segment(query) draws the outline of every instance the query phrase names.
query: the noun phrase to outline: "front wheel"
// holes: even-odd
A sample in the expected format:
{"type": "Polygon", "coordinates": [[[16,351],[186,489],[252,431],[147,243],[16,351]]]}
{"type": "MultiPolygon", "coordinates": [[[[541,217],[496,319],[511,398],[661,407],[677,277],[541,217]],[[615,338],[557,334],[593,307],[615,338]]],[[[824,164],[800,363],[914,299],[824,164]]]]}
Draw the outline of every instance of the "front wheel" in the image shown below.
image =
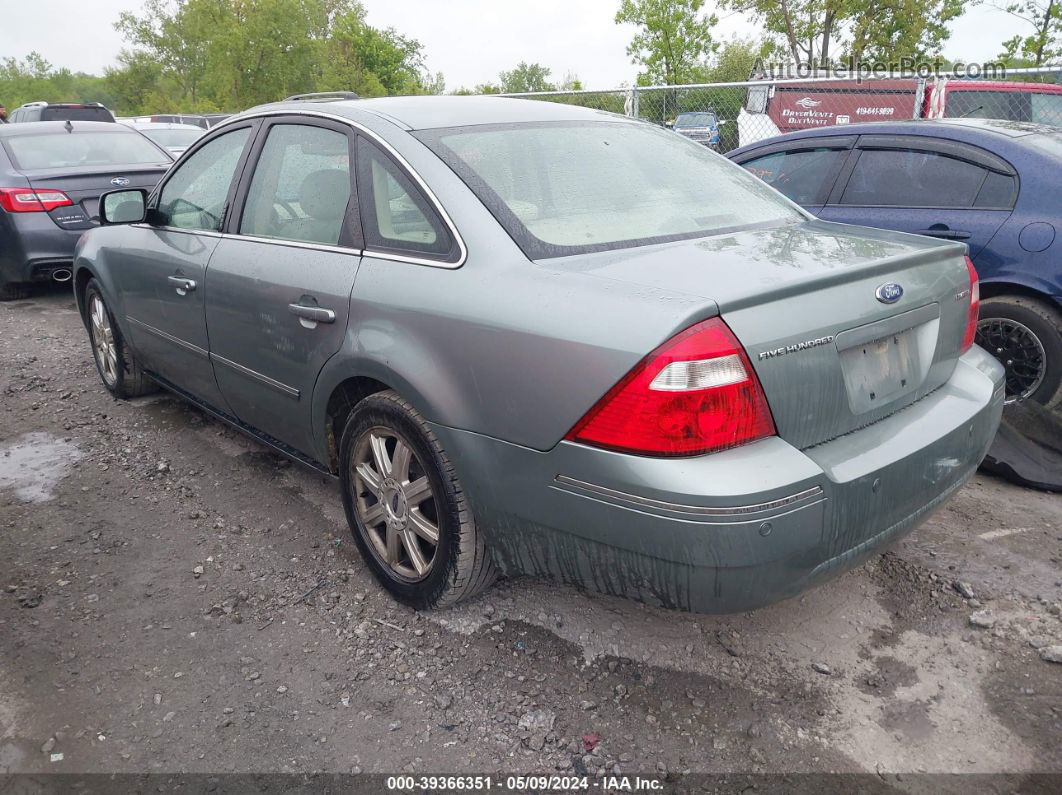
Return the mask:
{"type": "Polygon", "coordinates": [[[348,522],[362,555],[379,582],[399,600],[418,609],[443,607],[474,595],[488,587],[496,577],[495,569],[453,466],[439,442],[420,414],[394,391],[385,391],[365,398],[353,409],[342,433],[340,447],[340,476],[343,500],[348,522]]]}
{"type": "Polygon", "coordinates": [[[1062,402],[1062,317],[1058,310],[1039,300],[1022,296],[998,296],[981,300],[976,340],[978,344],[1002,363],[1006,372],[1006,402],[1029,399],[1034,400],[1050,408],[1062,402]]]}

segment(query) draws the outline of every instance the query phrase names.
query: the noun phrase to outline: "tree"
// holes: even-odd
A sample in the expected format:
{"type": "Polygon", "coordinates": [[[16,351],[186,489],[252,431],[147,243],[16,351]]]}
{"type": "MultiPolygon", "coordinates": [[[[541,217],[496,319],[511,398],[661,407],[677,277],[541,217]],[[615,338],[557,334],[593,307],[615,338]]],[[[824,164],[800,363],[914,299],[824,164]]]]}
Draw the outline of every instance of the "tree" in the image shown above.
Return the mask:
{"type": "Polygon", "coordinates": [[[710,31],[718,22],[718,17],[713,14],[706,17],[700,14],[705,0],[623,0],[615,17],[616,24],[630,24],[640,27],[627,49],[632,61],[645,67],[638,77],[639,85],[663,84],[672,85],[694,82],[703,75],[706,59],[716,48],[710,31]]]}
{"type": "Polygon", "coordinates": [[[120,56],[118,68],[108,71],[108,79],[127,103],[126,109],[142,112],[179,109],[187,111],[231,110],[280,99],[287,95],[322,90],[353,90],[365,96],[442,92],[443,76],[427,72],[420,43],[391,29],[381,30],[367,24],[360,0],[147,0],[139,14],[123,13],[116,26],[133,48],[120,56]]]}
{"type": "Polygon", "coordinates": [[[878,0],[872,5],[856,5],[849,23],[850,29],[846,56],[853,64],[869,60],[896,63],[902,58],[924,59],[932,55],[938,55],[943,44],[950,36],[949,23],[964,12],[964,0],[878,0]]]}
{"type": "Polygon", "coordinates": [[[770,56],[776,47],[770,40],[759,40],[734,38],[721,45],[714,60],[707,70],[705,76],[705,82],[741,82],[749,80],[757,65],[770,56]]]}
{"type": "Polygon", "coordinates": [[[551,91],[555,90],[555,86],[548,81],[551,70],[536,63],[529,64],[521,61],[513,70],[501,72],[499,76],[501,87],[501,93],[517,93],[551,91]]]}
{"type": "Polygon", "coordinates": [[[897,64],[903,58],[922,58],[936,53],[950,34],[946,24],[963,13],[963,0],[878,0],[871,4],[863,0],[723,0],[724,7],[752,15],[768,32],[782,38],[791,63],[827,69],[838,50],[851,65],[870,59],[897,64]]]}
{"type": "Polygon", "coordinates": [[[1010,63],[1020,58],[1030,61],[1033,65],[1038,66],[1062,56],[1062,0],[1021,0],[1005,5],[994,6],[1028,23],[1034,28],[1035,33],[1025,37],[1018,35],[1004,42],[1004,49],[1000,57],[1010,63]]]}

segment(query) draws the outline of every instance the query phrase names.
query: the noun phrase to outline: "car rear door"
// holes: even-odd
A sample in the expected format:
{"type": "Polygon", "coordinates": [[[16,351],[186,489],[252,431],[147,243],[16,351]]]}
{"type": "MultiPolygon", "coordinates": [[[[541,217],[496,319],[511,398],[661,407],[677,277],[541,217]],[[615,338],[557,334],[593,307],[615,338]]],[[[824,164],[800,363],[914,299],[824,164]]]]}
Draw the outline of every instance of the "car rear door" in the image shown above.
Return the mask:
{"type": "Polygon", "coordinates": [[[360,262],[361,240],[353,178],[354,133],[346,124],[305,116],[277,117],[266,122],[240,183],[236,204],[238,210],[212,256],[207,277],[207,323],[211,344],[211,358],[218,385],[236,418],[297,451],[308,453],[314,449],[310,412],[313,387],[325,362],[339,349],[345,336],[351,293],[360,262]]]}
{"type": "Polygon", "coordinates": [[[132,340],[145,368],[202,402],[224,411],[226,407],[210,365],[205,309],[205,280],[207,264],[221,238],[222,223],[234,197],[237,176],[259,122],[250,121],[225,128],[203,142],[165,178],[151,202],[150,224],[132,224],[121,248],[106,251],[116,283],[121,286],[122,298],[132,340]]]}
{"type": "Polygon", "coordinates": [[[853,136],[812,137],[763,146],[735,157],[735,161],[798,204],[815,213],[822,208],[857,139],[853,136]]]}
{"type": "Polygon", "coordinates": [[[825,206],[817,214],[825,220],[896,230],[967,243],[972,258],[977,256],[1012,212],[1018,189],[1018,174],[1009,163],[993,153],[964,143],[920,136],[886,135],[866,135],[860,137],[852,157],[839,177],[825,206]]]}

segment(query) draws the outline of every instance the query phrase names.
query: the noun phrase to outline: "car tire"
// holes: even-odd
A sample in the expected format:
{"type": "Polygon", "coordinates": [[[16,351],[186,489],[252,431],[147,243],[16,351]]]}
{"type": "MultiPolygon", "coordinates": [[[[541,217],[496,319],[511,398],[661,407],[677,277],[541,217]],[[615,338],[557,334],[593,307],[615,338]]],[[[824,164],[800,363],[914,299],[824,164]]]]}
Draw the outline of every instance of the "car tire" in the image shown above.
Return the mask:
{"type": "Polygon", "coordinates": [[[21,300],[30,296],[30,288],[27,284],[0,281],[0,301],[8,301],[21,300]]]}
{"type": "Polygon", "coordinates": [[[149,394],[158,390],[158,385],[143,372],[130,348],[125,344],[121,331],[106,303],[97,281],[91,278],[86,286],[83,305],[94,359],[105,388],[117,399],[127,399],[149,394]]]}
{"type": "Polygon", "coordinates": [[[496,570],[486,545],[484,535],[478,527],[453,465],[424,418],[402,397],[390,390],[368,396],[354,407],[345,424],[340,443],[340,477],[344,509],[357,545],[376,578],[396,599],[417,609],[442,608],[480,593],[496,580],[496,570]],[[435,544],[430,540],[433,526],[435,530],[435,544]]]}
{"type": "Polygon", "coordinates": [[[1008,371],[1007,399],[1011,400],[1020,395],[1017,387],[1032,388],[1023,398],[1034,400],[1050,408],[1062,403],[1062,313],[1041,300],[1025,296],[1003,295],[981,300],[978,327],[977,342],[1000,361],[1008,371]],[[1043,362],[1042,375],[1034,387],[1029,376],[1016,380],[1011,358],[1007,343],[1017,339],[1022,342],[1021,348],[1035,350],[1034,357],[1042,351],[1043,362]]]}

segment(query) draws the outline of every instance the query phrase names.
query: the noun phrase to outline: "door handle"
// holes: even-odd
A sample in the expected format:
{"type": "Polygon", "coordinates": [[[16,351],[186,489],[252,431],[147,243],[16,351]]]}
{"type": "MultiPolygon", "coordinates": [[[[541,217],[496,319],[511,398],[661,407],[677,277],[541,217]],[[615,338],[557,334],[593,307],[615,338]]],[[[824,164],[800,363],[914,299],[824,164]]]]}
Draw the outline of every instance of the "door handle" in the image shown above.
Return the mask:
{"type": "Polygon", "coordinates": [[[971,233],[966,231],[958,230],[952,230],[944,228],[930,228],[928,229],[916,230],[915,234],[930,236],[942,239],[955,240],[965,240],[971,237],[971,233]]]}
{"type": "Polygon", "coordinates": [[[294,303],[289,305],[289,311],[293,314],[299,317],[313,322],[328,323],[334,323],[336,316],[333,310],[315,306],[310,306],[303,304],[294,303]]]}
{"type": "Polygon", "coordinates": [[[175,287],[177,293],[182,296],[196,289],[197,284],[195,280],[177,276],[168,276],[168,283],[175,287]]]}

